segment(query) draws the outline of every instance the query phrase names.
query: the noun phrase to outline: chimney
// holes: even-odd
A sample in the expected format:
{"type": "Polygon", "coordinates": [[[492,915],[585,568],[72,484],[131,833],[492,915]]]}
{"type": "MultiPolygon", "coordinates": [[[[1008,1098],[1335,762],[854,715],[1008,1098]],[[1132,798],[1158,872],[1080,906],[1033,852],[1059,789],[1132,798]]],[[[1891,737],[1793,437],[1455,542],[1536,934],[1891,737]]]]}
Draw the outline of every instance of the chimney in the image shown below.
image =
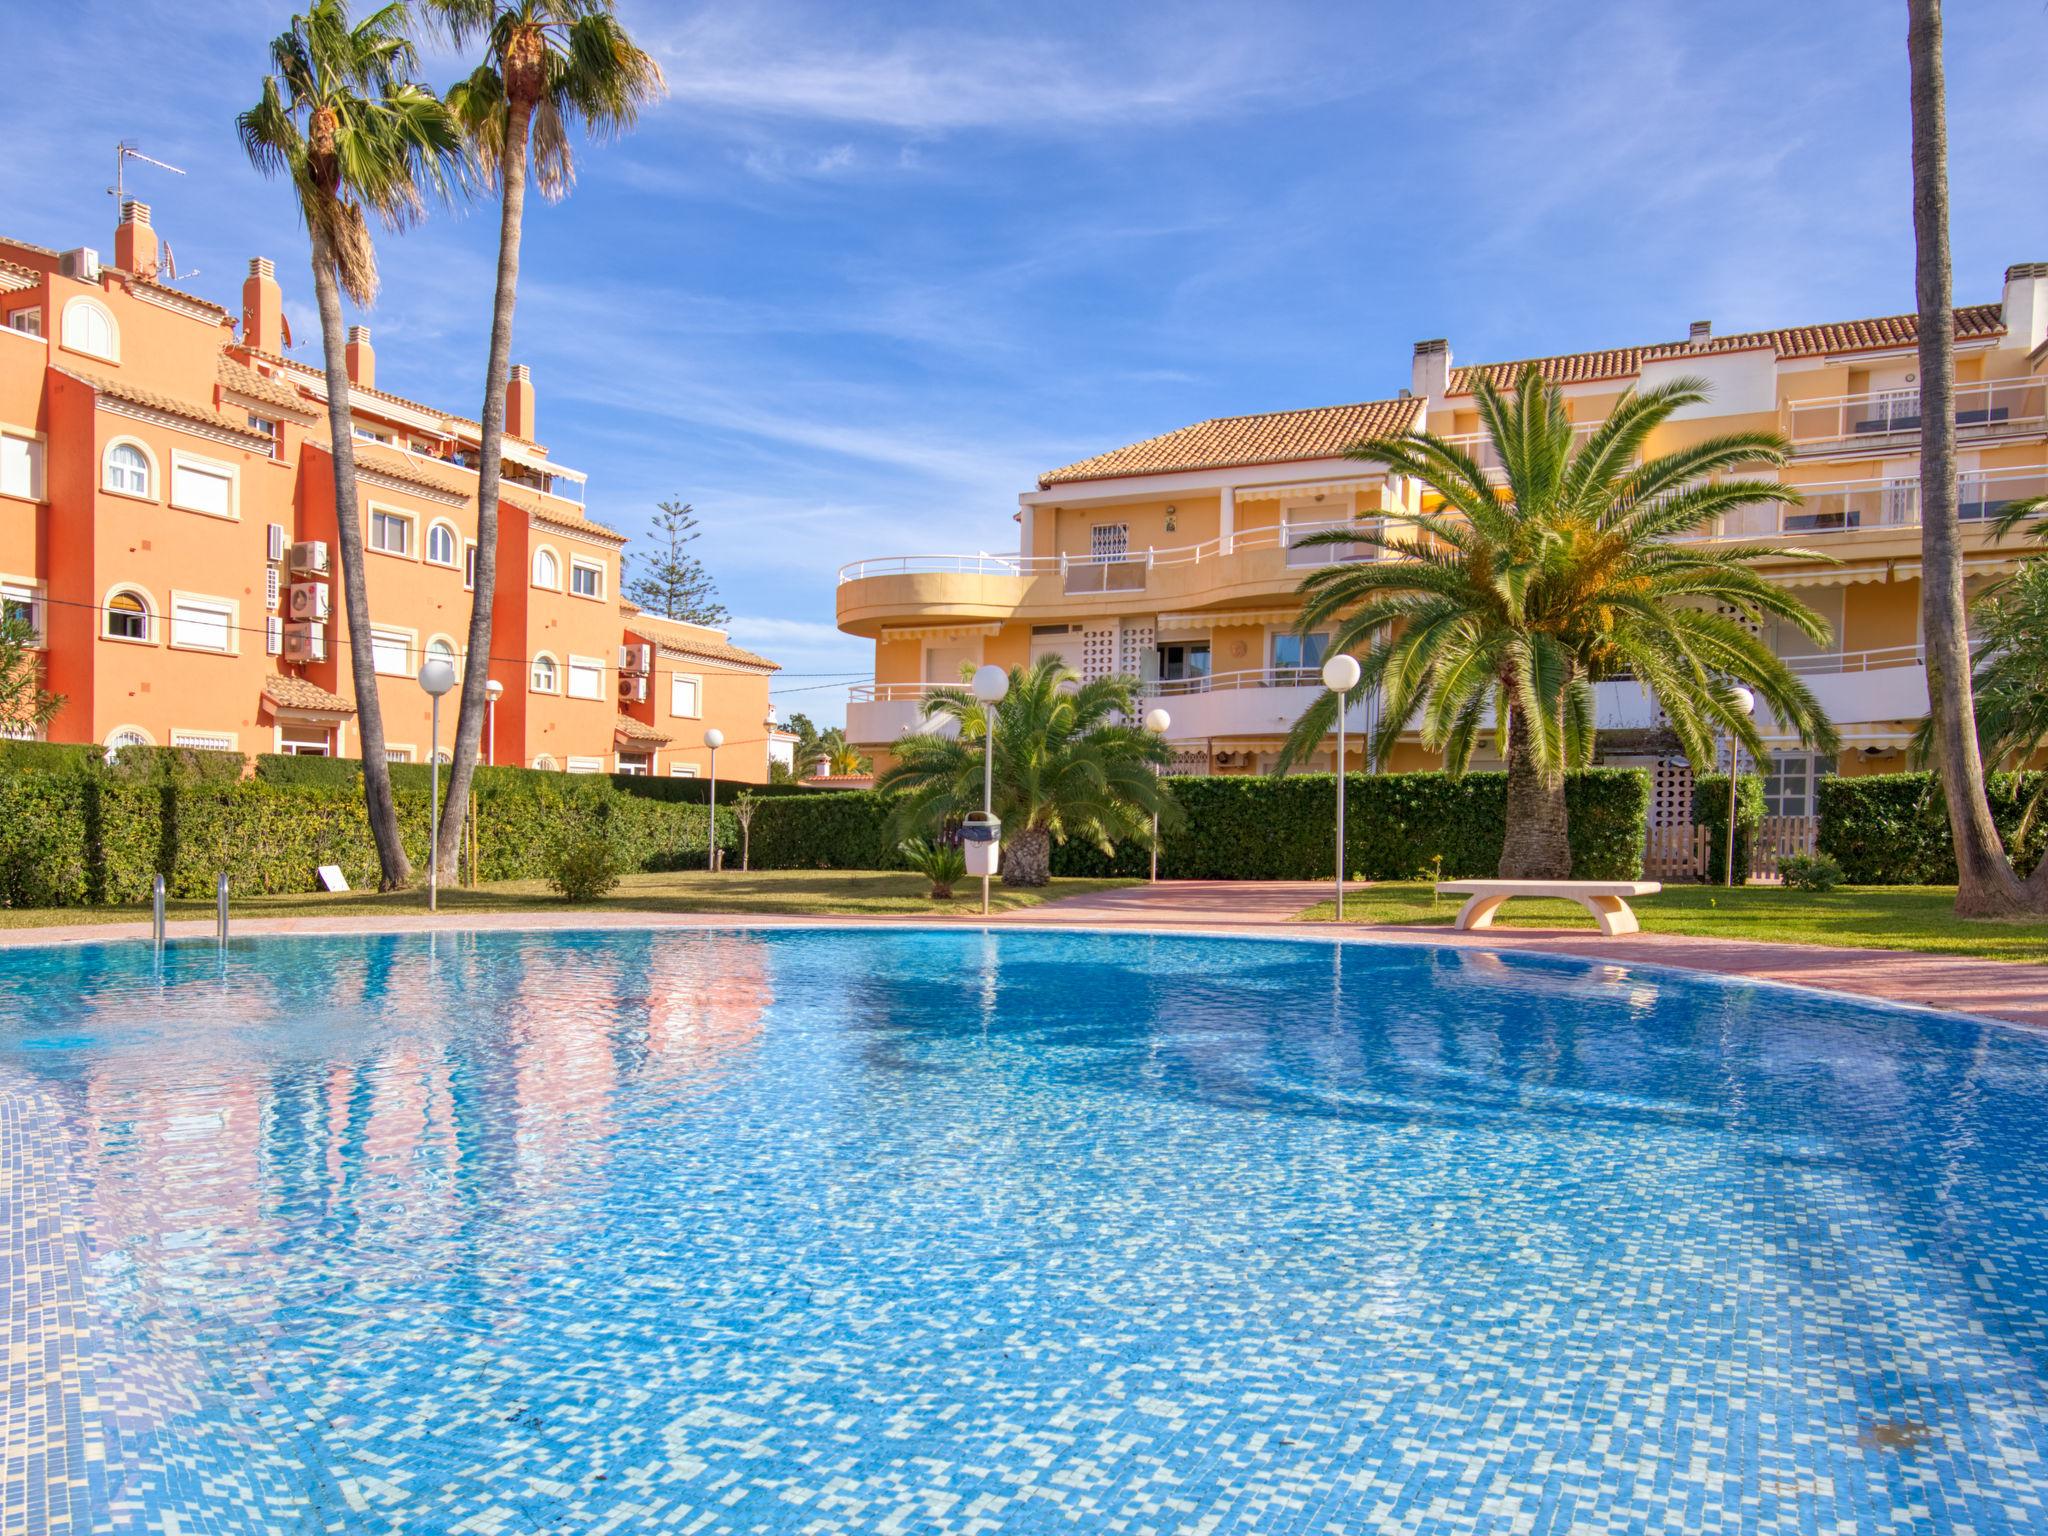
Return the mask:
{"type": "Polygon", "coordinates": [[[369,327],[361,325],[351,325],[346,332],[345,361],[346,373],[352,384],[367,390],[375,389],[375,353],[371,344],[369,327]]]}
{"type": "Polygon", "coordinates": [[[151,211],[148,204],[130,198],[122,205],[122,219],[116,230],[115,245],[115,265],[131,275],[153,281],[160,267],[160,246],[158,237],[151,224],[151,211]]]}
{"type": "Polygon", "coordinates": [[[511,435],[530,441],[535,441],[536,417],[536,399],[529,366],[515,363],[511,368],[506,390],[505,413],[505,430],[511,435]]]}
{"type": "Polygon", "coordinates": [[[2007,328],[2006,346],[2030,352],[2048,340],[2048,261],[2014,264],[2006,270],[2001,315],[2007,328]]]}
{"type": "Polygon", "coordinates": [[[274,274],[273,264],[268,258],[251,259],[248,276],[244,282],[241,339],[244,346],[275,355],[281,354],[283,347],[282,293],[274,274]]]}
{"type": "Polygon", "coordinates": [[[1451,347],[1446,339],[1433,339],[1415,342],[1412,366],[1412,394],[1435,403],[1448,396],[1451,367],[1451,347]]]}
{"type": "Polygon", "coordinates": [[[1701,347],[1706,345],[1712,340],[1712,322],[1708,320],[1691,321],[1688,342],[1692,347],[1701,347]]]}

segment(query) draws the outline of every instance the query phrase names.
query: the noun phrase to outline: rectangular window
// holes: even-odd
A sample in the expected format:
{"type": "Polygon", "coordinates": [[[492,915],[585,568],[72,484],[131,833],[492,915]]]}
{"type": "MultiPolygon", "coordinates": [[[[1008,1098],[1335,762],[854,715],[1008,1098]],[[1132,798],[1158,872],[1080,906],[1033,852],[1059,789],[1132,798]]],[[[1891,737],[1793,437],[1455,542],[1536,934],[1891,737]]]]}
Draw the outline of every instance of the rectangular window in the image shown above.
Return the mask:
{"type": "Polygon", "coordinates": [[[476,580],[477,548],[473,543],[465,546],[463,557],[463,585],[465,590],[474,590],[476,580]]]}
{"type": "Polygon", "coordinates": [[[601,699],[604,695],[604,668],[601,660],[572,656],[568,660],[567,693],[569,697],[583,699],[601,699]]]}
{"type": "Polygon", "coordinates": [[[682,778],[700,778],[700,770],[696,765],[684,763],[671,763],[668,776],[682,778]]]}
{"type": "Polygon", "coordinates": [[[411,747],[386,745],[384,755],[387,763],[408,764],[413,761],[413,755],[411,747]]]}
{"type": "Polygon", "coordinates": [[[399,556],[409,556],[412,548],[412,519],[406,515],[373,508],[370,513],[369,546],[373,549],[399,556]]]}
{"type": "Polygon", "coordinates": [[[671,715],[681,718],[699,718],[701,714],[701,678],[694,676],[676,674],[671,677],[671,715]]]}
{"type": "Polygon", "coordinates": [[[590,598],[602,598],[604,589],[604,569],[601,565],[580,560],[572,560],[571,571],[571,590],[573,594],[590,598]]]}
{"type": "Polygon", "coordinates": [[[174,729],[169,736],[172,747],[210,751],[231,752],[236,750],[236,736],[231,733],[179,730],[174,729]]]}
{"type": "Polygon", "coordinates": [[[1764,792],[1767,817],[1809,818],[1815,815],[1815,790],[1817,779],[1831,768],[1832,759],[1814,754],[1778,754],[1773,757],[1765,779],[1764,792]]]}
{"type": "Polygon", "coordinates": [[[330,729],[326,726],[300,723],[296,724],[287,723],[279,726],[279,747],[281,752],[288,755],[331,756],[331,742],[330,729]]]}
{"type": "Polygon", "coordinates": [[[235,608],[231,602],[193,597],[173,597],[170,642],[172,646],[226,653],[234,651],[235,608]]]}
{"type": "Polygon", "coordinates": [[[650,756],[646,754],[628,754],[620,753],[617,758],[617,772],[622,775],[633,776],[647,776],[650,771],[650,756]]]}
{"type": "Polygon", "coordinates": [[[171,481],[171,504],[175,507],[214,516],[231,517],[235,516],[234,497],[235,470],[230,466],[211,461],[190,459],[181,454],[174,454],[171,481]]]}
{"type": "Polygon", "coordinates": [[[406,631],[372,628],[372,649],[374,670],[381,675],[412,676],[411,653],[412,635],[406,631]]]}
{"type": "Polygon", "coordinates": [[[6,321],[8,327],[15,331],[40,338],[43,334],[42,321],[42,312],[40,306],[31,306],[16,309],[8,313],[6,321]]]}
{"type": "Polygon", "coordinates": [[[35,637],[36,643],[41,644],[43,640],[42,619],[42,605],[37,588],[21,582],[0,582],[0,618],[25,624],[35,637]]]}
{"type": "Polygon", "coordinates": [[[0,493],[29,500],[41,500],[43,495],[44,444],[38,437],[22,432],[0,428],[0,493]]]}
{"type": "Polygon", "coordinates": [[[1304,637],[1290,632],[1274,634],[1272,641],[1272,667],[1279,672],[1311,674],[1307,680],[1312,681],[1325,660],[1329,641],[1328,635],[1319,633],[1304,637]]]}
{"type": "Polygon", "coordinates": [[[1122,561],[1128,553],[1129,537],[1128,525],[1123,523],[1096,524],[1090,528],[1091,558],[1100,561],[1122,561]]]}
{"type": "Polygon", "coordinates": [[[566,764],[566,771],[573,774],[598,774],[604,771],[602,757],[568,757],[566,764]]]}

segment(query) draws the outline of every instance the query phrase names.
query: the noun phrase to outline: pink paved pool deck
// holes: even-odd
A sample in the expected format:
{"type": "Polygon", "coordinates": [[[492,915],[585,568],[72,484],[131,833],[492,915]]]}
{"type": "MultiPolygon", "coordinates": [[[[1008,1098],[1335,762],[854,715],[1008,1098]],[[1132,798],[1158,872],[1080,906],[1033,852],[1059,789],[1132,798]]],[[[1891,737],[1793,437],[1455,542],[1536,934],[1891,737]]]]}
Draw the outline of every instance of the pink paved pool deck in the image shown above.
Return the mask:
{"type": "MultiPolygon", "coordinates": [[[[1345,936],[1365,941],[1430,943],[1497,951],[1529,950],[1625,964],[1634,962],[1766,980],[2048,1027],[2048,966],[1878,949],[1847,949],[1647,933],[1605,939],[1588,929],[1499,928],[1463,934],[1442,926],[1346,926],[1345,936]]],[[[1297,924],[1296,913],[1330,896],[1328,882],[1188,882],[1118,888],[1071,897],[986,920],[995,925],[1165,929],[1222,933],[1290,931],[1307,936],[1333,926],[1297,924]]],[[[571,911],[450,914],[440,918],[375,916],[236,918],[234,935],[622,927],[774,927],[816,924],[975,924],[983,921],[972,903],[962,901],[956,909],[927,918],[571,911]]],[[[0,947],[38,943],[80,943],[149,936],[146,923],[126,922],[0,931],[0,947]]],[[[177,938],[208,938],[212,923],[184,921],[168,925],[177,938]]]]}

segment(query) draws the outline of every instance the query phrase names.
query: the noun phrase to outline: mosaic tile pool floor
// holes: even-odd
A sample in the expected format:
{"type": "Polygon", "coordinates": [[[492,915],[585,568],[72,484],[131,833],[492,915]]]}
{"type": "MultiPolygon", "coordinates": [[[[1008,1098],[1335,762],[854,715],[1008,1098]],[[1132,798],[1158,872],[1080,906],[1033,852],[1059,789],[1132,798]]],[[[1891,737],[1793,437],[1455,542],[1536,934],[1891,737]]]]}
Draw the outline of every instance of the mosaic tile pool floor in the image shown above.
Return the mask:
{"type": "Polygon", "coordinates": [[[2048,1531],[2048,1038],[2002,1028],[1615,967],[1413,947],[1126,935],[817,930],[264,940],[229,948],[104,946],[0,955],[0,1272],[9,1311],[0,1528],[8,1532],[729,1533],[1630,1533],[2048,1531]]]}

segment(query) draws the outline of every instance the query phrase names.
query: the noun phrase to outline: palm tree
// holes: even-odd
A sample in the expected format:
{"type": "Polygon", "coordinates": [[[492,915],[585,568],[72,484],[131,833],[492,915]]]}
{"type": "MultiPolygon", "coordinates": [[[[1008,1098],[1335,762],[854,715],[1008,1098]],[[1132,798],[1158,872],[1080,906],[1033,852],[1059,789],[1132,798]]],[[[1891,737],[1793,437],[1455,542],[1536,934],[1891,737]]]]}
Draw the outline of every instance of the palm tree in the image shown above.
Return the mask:
{"type": "Polygon", "coordinates": [[[629,38],[614,16],[611,0],[426,0],[456,44],[483,37],[486,61],[446,93],[486,177],[501,189],[500,241],[480,434],[477,552],[472,607],[452,763],[434,856],[450,867],[457,858],[468,790],[480,748],[491,652],[505,402],[529,169],[544,198],[555,201],[567,193],[575,175],[569,130],[577,123],[594,139],[609,138],[633,124],[641,107],[665,89],[659,65],[629,38]]]}
{"type": "Polygon", "coordinates": [[[1953,315],[1946,165],[1945,91],[1940,0],[1909,0],[1913,185],[1921,418],[1920,497],[1923,554],[1922,609],[1934,756],[1944,789],[1958,866],[1957,913],[1968,916],[2004,915],[2026,910],[2027,901],[1996,830],[1986,795],[1982,757],[1976,730],[1955,478],[1953,315]]]}
{"type": "MultiPolygon", "coordinates": [[[[993,779],[994,807],[1004,826],[1001,873],[1008,886],[1042,886],[1049,882],[1051,842],[1081,837],[1109,853],[1119,840],[1147,841],[1155,813],[1170,821],[1178,813],[1157,775],[1171,754],[1159,737],[1122,721],[1136,706],[1136,684],[1122,677],[1081,682],[1058,657],[1048,656],[1029,668],[1012,668],[1008,693],[997,708],[993,779]]],[[[984,706],[964,687],[934,689],[926,698],[927,715],[941,726],[896,742],[897,761],[881,775],[876,788],[902,795],[894,821],[898,832],[934,833],[983,805],[984,706]]]]}
{"type": "MultiPolygon", "coordinates": [[[[1529,366],[1509,396],[1482,379],[1473,392],[1505,477],[1498,490],[1461,446],[1423,430],[1364,442],[1348,454],[1414,478],[1444,501],[1440,512],[1377,514],[1385,523],[1312,535],[1300,543],[1372,546],[1398,558],[1323,566],[1302,581],[1301,634],[1335,623],[1332,649],[1361,655],[1361,678],[1346,702],[1380,689],[1385,702],[1371,749],[1382,760],[1413,722],[1453,774],[1463,772],[1487,722],[1508,763],[1507,833],[1498,870],[1502,878],[1567,878],[1570,869],[1563,771],[1591,760],[1594,682],[1631,676],[1653,695],[1692,762],[1713,762],[1720,736],[1731,732],[1758,759],[1767,753],[1754,721],[1735,704],[1735,684],[1750,683],[1778,719],[1819,749],[1833,748],[1837,736],[1810,692],[1754,633],[1767,616],[1789,621],[1818,642],[1828,627],[1798,599],[1748,567],[1758,558],[1826,560],[1808,550],[1676,543],[1746,503],[1797,501],[1797,492],[1776,482],[1713,476],[1789,457],[1784,439],[1766,432],[1727,433],[1638,463],[1645,440],[1677,411],[1707,398],[1703,383],[1688,378],[1624,396],[1576,452],[1561,392],[1529,366]]],[[[1323,694],[1296,725],[1281,755],[1282,772],[1319,747],[1334,724],[1335,698],[1323,694]]]]}
{"type": "Polygon", "coordinates": [[[367,597],[341,298],[365,307],[374,300],[379,280],[367,215],[398,231],[421,215],[427,192],[444,192],[461,151],[461,133],[441,100],[410,77],[417,64],[404,3],[388,4],[352,26],[344,0],[315,0],[271,45],[272,66],[256,105],[238,116],[237,127],[246,154],[264,176],[288,175],[309,237],[314,288],[322,327],[337,533],[368,815],[378,851],[382,889],[400,888],[410,879],[385,757],[367,597]]]}
{"type": "Polygon", "coordinates": [[[872,771],[872,759],[860,752],[848,739],[843,727],[833,726],[823,732],[816,741],[816,756],[825,760],[828,772],[835,776],[855,776],[872,771]]]}

